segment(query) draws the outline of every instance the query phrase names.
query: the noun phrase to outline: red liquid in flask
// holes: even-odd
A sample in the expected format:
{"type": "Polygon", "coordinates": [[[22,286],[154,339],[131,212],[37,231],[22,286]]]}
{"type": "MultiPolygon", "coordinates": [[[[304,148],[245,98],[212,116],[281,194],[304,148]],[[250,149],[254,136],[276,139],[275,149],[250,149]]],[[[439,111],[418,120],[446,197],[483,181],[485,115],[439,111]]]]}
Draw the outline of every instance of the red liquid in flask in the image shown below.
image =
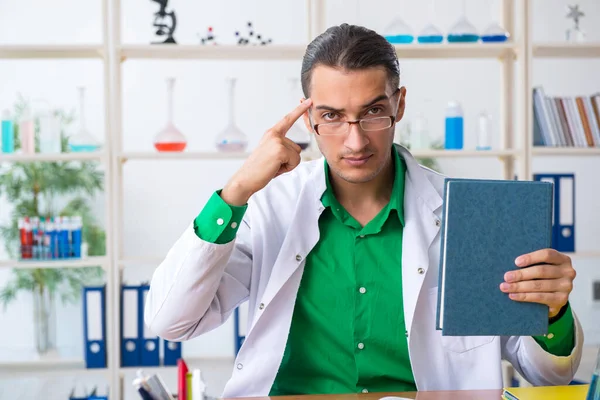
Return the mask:
{"type": "Polygon", "coordinates": [[[155,148],[160,152],[179,152],[183,151],[186,147],[187,142],[162,142],[158,143],[155,143],[155,148]]]}

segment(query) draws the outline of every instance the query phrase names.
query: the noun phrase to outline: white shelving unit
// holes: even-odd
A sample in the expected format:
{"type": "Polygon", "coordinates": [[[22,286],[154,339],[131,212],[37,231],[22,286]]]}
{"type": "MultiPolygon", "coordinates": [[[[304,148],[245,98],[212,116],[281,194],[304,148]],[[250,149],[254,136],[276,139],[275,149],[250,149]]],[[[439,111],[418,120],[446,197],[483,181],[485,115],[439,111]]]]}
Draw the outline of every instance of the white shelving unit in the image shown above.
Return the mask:
{"type": "MultiPolygon", "coordinates": [[[[106,139],[103,152],[49,155],[43,154],[28,155],[0,154],[0,162],[73,161],[99,161],[105,170],[105,184],[107,245],[105,257],[91,257],[84,260],[39,262],[0,262],[0,268],[37,268],[102,266],[106,272],[107,286],[107,369],[86,370],[81,360],[36,361],[0,364],[0,376],[5,375],[105,374],[110,384],[110,400],[122,399],[122,375],[131,369],[120,368],[119,308],[122,269],[127,265],[160,263],[160,255],[138,258],[123,258],[123,166],[125,162],[173,160],[239,160],[247,157],[249,153],[186,152],[180,153],[124,152],[122,148],[122,63],[129,59],[168,60],[261,60],[274,63],[279,60],[300,60],[304,53],[305,45],[273,45],[261,47],[173,45],[126,45],[121,43],[121,13],[120,0],[103,0],[103,41],[102,45],[26,46],[0,46],[0,59],[71,59],[94,58],[102,60],[105,80],[106,139]]],[[[496,59],[501,63],[501,88],[500,148],[488,151],[454,150],[429,150],[412,152],[417,157],[454,158],[496,158],[501,161],[504,179],[512,179],[516,172],[525,179],[532,179],[532,161],[534,157],[581,156],[600,158],[600,148],[533,148],[531,83],[533,57],[585,58],[600,57],[600,44],[533,44],[531,37],[531,0],[503,0],[503,10],[500,21],[513,37],[516,30],[514,15],[518,13],[523,16],[518,31],[522,33],[513,42],[494,44],[412,44],[395,46],[398,54],[402,59],[418,58],[442,61],[446,59],[496,59]],[[518,99],[524,106],[514,115],[512,106],[518,99]],[[514,68],[514,60],[519,60],[518,68],[514,68]]],[[[308,35],[308,41],[325,29],[324,0],[306,0],[308,35]]],[[[600,250],[573,254],[573,257],[600,258],[600,250]]],[[[314,158],[316,154],[306,153],[304,159],[314,158]]]]}

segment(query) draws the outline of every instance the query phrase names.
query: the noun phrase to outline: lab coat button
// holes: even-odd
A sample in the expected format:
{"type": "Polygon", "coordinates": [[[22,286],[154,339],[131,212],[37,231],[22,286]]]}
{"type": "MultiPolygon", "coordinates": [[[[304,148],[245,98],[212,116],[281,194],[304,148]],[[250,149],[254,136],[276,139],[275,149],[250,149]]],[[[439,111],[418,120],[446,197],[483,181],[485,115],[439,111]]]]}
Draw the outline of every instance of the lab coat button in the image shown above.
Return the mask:
{"type": "Polygon", "coordinates": [[[296,261],[300,261],[302,260],[302,256],[299,254],[297,254],[295,258],[296,258],[296,261]]]}
{"type": "Polygon", "coordinates": [[[260,303],[259,308],[260,310],[264,309],[264,303],[260,303]]]}
{"type": "Polygon", "coordinates": [[[441,223],[442,222],[438,219],[435,220],[435,224],[438,228],[439,227],[441,223]]]}
{"type": "Polygon", "coordinates": [[[243,365],[240,363],[237,364],[237,369],[240,370],[243,368],[243,365]]]}
{"type": "Polygon", "coordinates": [[[419,274],[422,274],[420,275],[424,274],[425,270],[422,268],[418,268],[418,270],[417,270],[419,274]]]}
{"type": "Polygon", "coordinates": [[[405,336],[408,337],[409,335],[408,331],[405,331],[405,336]]]}

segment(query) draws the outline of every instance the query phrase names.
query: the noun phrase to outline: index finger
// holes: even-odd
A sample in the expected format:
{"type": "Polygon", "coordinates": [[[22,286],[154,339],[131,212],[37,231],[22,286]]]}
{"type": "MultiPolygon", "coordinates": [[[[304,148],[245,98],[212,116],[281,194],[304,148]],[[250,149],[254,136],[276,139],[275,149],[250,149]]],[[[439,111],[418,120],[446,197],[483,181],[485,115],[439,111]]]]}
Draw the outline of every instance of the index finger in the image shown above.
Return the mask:
{"type": "Polygon", "coordinates": [[[522,255],[515,260],[515,264],[520,267],[524,267],[536,264],[560,264],[566,261],[566,256],[559,252],[554,249],[549,248],[547,249],[543,249],[522,255]]]}
{"type": "Polygon", "coordinates": [[[293,110],[289,113],[281,120],[273,126],[272,130],[278,134],[284,137],[287,132],[300,117],[309,109],[312,104],[312,100],[310,98],[305,100],[301,103],[293,110]]]}

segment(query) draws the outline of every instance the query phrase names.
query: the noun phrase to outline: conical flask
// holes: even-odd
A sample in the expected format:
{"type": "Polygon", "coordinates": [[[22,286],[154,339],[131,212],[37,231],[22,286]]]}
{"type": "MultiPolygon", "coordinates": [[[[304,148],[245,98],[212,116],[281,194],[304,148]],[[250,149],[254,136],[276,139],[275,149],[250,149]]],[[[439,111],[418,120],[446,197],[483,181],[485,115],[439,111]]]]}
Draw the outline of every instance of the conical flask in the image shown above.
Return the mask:
{"type": "Polygon", "coordinates": [[[456,22],[449,31],[447,41],[450,43],[462,43],[479,42],[479,35],[476,29],[471,22],[467,19],[466,14],[466,0],[462,0],[462,13],[456,22]]]}
{"type": "Polygon", "coordinates": [[[217,136],[215,142],[217,149],[224,152],[242,152],[246,150],[248,143],[247,137],[237,126],[235,120],[235,96],[236,78],[231,77],[226,80],[228,91],[228,122],[226,126],[217,136]]]}
{"type": "Polygon", "coordinates": [[[419,43],[441,43],[444,37],[440,29],[434,24],[435,16],[435,0],[430,0],[429,7],[429,18],[430,22],[421,30],[417,38],[419,43]]]}
{"type": "Polygon", "coordinates": [[[167,87],[167,122],[164,128],[155,135],[154,142],[155,148],[160,152],[180,152],[186,149],[187,143],[187,139],[179,129],[174,125],[173,118],[173,95],[175,80],[175,78],[171,77],[166,79],[167,87]]]}
{"type": "Polygon", "coordinates": [[[93,136],[87,128],[85,112],[85,95],[86,91],[85,87],[78,87],[79,95],[79,116],[80,122],[78,130],[76,134],[69,137],[69,147],[71,152],[87,152],[96,151],[100,148],[100,144],[97,139],[93,136]]]}
{"type": "Polygon", "coordinates": [[[481,37],[482,42],[506,42],[510,36],[509,32],[504,29],[495,19],[494,6],[494,0],[488,0],[490,11],[491,23],[486,28],[482,34],[481,37]]]}
{"type": "Polygon", "coordinates": [[[383,36],[392,44],[405,44],[412,43],[414,39],[414,35],[412,30],[409,25],[405,23],[403,19],[397,16],[391,23],[387,25],[383,32],[383,36]]]}
{"type": "MultiPolygon", "coordinates": [[[[306,150],[310,144],[310,136],[304,125],[303,119],[301,116],[287,132],[286,137],[288,138],[298,145],[302,150],[306,150]]],[[[293,78],[289,78],[289,94],[288,107],[291,109],[296,106],[300,100],[300,82],[299,78],[291,77],[293,78]]]]}

